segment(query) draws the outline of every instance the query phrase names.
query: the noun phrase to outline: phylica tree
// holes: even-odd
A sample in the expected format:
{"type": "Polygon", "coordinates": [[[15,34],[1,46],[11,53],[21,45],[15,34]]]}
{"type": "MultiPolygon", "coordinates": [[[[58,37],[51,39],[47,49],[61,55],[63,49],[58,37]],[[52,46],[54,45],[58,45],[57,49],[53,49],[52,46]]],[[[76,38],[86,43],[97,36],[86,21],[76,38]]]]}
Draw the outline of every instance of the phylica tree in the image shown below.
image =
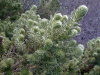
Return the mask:
{"type": "MultiPolygon", "coordinates": [[[[84,70],[85,66],[80,62],[84,62],[85,55],[87,55],[90,47],[86,49],[87,51],[86,53],[84,50],[84,46],[80,44],[79,44],[72,38],[79,34],[80,30],[81,32],[80,26],[81,25],[77,23],[83,18],[83,16],[87,13],[88,9],[85,5],[80,5],[76,10],[72,12],[70,16],[64,15],[60,14],[62,13],[56,13],[50,20],[43,18],[45,19],[41,19],[39,15],[36,14],[36,10],[37,8],[38,7],[34,6],[29,10],[22,14],[20,18],[15,24],[16,24],[16,28],[14,30],[13,36],[10,41],[3,40],[5,38],[4,34],[2,37],[0,37],[4,42],[0,43],[0,47],[3,54],[0,55],[1,56],[0,61],[1,61],[0,64],[0,72],[3,74],[8,75],[6,74],[10,75],[14,74],[15,75],[76,75],[87,74],[84,70]],[[7,48],[3,46],[6,44],[7,48]],[[9,42],[8,43],[2,44],[5,42],[9,42]],[[78,66],[81,65],[82,67],[82,68],[78,66]],[[7,49],[6,51],[4,50],[7,49]]],[[[99,69],[98,66],[94,66],[98,69],[99,69]]],[[[91,59],[87,59],[88,62],[91,59]]],[[[90,63],[84,63],[88,65],[90,63]]],[[[98,56],[95,58],[98,59],[98,56]]],[[[86,57],[90,58],[89,56],[86,57]]],[[[94,69],[93,72],[95,72],[94,69]]],[[[90,54],[92,55],[91,52],[90,54]]],[[[97,54],[96,52],[95,55],[97,54]]],[[[92,70],[90,73],[91,74],[92,70]]],[[[92,60],[91,62],[93,62],[92,60]]]]}
{"type": "Polygon", "coordinates": [[[20,1],[22,0],[0,0],[0,18],[1,20],[5,20],[6,18],[10,17],[10,20],[13,21],[14,21],[19,18],[20,14],[21,12],[22,14],[23,9],[22,11],[22,6],[20,1]]]}
{"type": "Polygon", "coordinates": [[[80,68],[78,69],[80,69],[82,74],[85,75],[100,75],[100,58],[99,60],[100,56],[100,37],[96,38],[98,39],[94,39],[90,40],[87,44],[87,47],[84,53],[84,54],[80,59],[78,64],[80,68]]]}

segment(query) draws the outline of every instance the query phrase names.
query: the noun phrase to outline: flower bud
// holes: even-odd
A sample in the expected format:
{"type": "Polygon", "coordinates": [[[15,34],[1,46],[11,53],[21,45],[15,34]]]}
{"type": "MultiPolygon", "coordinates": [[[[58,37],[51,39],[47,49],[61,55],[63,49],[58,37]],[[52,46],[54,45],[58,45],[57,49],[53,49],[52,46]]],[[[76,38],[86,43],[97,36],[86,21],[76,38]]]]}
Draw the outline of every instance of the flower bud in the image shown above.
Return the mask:
{"type": "Polygon", "coordinates": [[[7,66],[8,65],[10,65],[14,64],[14,60],[12,58],[8,58],[6,61],[7,66]]]}
{"type": "Polygon", "coordinates": [[[41,25],[44,25],[42,26],[47,25],[48,21],[47,19],[42,19],[41,21],[41,25]]]}
{"type": "Polygon", "coordinates": [[[37,21],[33,21],[34,25],[33,23],[34,26],[38,25],[38,22],[37,21]]]}
{"type": "Polygon", "coordinates": [[[58,50],[56,54],[58,55],[56,56],[63,57],[65,56],[65,54],[62,50],[58,50]]]}
{"type": "Polygon", "coordinates": [[[68,16],[66,15],[62,16],[61,22],[62,21],[63,22],[68,20],[68,16]]]}
{"type": "Polygon", "coordinates": [[[96,52],[94,53],[93,54],[94,57],[98,56],[98,53],[96,52]]]}
{"type": "Polygon", "coordinates": [[[24,57],[24,59],[28,60],[26,61],[31,61],[33,57],[33,55],[31,54],[25,54],[24,57]]]}
{"type": "Polygon", "coordinates": [[[37,15],[38,18],[40,18],[40,15],[37,15]]]}
{"type": "Polygon", "coordinates": [[[33,5],[31,9],[32,10],[37,10],[37,6],[35,5],[33,5]]]}
{"type": "Polygon", "coordinates": [[[21,18],[27,18],[27,15],[25,14],[20,15],[23,17],[21,18]]]}
{"type": "Polygon", "coordinates": [[[60,28],[62,26],[62,22],[60,21],[56,21],[54,24],[54,28],[60,28]]]}
{"type": "Polygon", "coordinates": [[[99,45],[100,41],[100,37],[99,36],[96,40],[96,41],[99,45]]]}
{"type": "Polygon", "coordinates": [[[72,35],[75,36],[78,34],[78,31],[75,29],[72,30],[72,35]]]}
{"type": "Polygon", "coordinates": [[[5,61],[1,61],[0,64],[1,68],[7,68],[7,65],[5,61]]]}
{"type": "Polygon", "coordinates": [[[60,20],[62,17],[61,13],[58,13],[54,15],[54,20],[60,20]]]}
{"type": "Polygon", "coordinates": [[[30,12],[29,10],[25,12],[27,15],[31,13],[30,12]]]}
{"type": "Polygon", "coordinates": [[[81,44],[79,44],[76,48],[76,52],[75,53],[76,55],[74,56],[79,57],[82,55],[83,55],[84,50],[84,46],[81,44]]]}
{"type": "Polygon", "coordinates": [[[77,42],[76,40],[72,40],[71,39],[70,44],[74,46],[75,44],[76,46],[77,42]]]}
{"type": "Polygon", "coordinates": [[[74,12],[73,10],[72,17],[75,22],[77,21],[80,21],[81,20],[84,15],[85,17],[86,12],[87,14],[88,8],[84,5],[79,6],[74,12]]]}
{"type": "Polygon", "coordinates": [[[81,32],[81,28],[78,26],[76,26],[75,29],[79,32],[81,32]]]}
{"type": "Polygon", "coordinates": [[[99,65],[95,65],[93,69],[96,73],[97,74],[99,74],[100,72],[100,66],[99,65]]]}
{"type": "Polygon", "coordinates": [[[43,58],[44,58],[44,56],[46,52],[47,51],[42,50],[38,50],[34,52],[34,54],[35,60],[33,61],[38,61],[43,58]]]}
{"type": "Polygon", "coordinates": [[[32,19],[29,19],[28,21],[30,26],[32,26],[34,23],[32,19]]]}
{"type": "Polygon", "coordinates": [[[53,43],[51,39],[47,39],[46,41],[45,39],[45,45],[50,47],[54,44],[53,43]]]}
{"type": "Polygon", "coordinates": [[[22,28],[21,27],[20,32],[21,34],[25,34],[25,30],[22,28]]]}
{"type": "Polygon", "coordinates": [[[42,35],[46,32],[45,31],[44,29],[40,29],[41,36],[42,35]]]}
{"type": "Polygon", "coordinates": [[[38,32],[39,31],[39,27],[38,26],[34,26],[33,28],[34,32],[38,32]]]}
{"type": "Polygon", "coordinates": [[[79,49],[83,52],[84,51],[84,47],[81,43],[80,45],[79,43],[78,48],[79,49]]]}
{"type": "Polygon", "coordinates": [[[24,35],[22,34],[21,33],[18,37],[19,41],[23,41],[24,39],[24,35]]]}

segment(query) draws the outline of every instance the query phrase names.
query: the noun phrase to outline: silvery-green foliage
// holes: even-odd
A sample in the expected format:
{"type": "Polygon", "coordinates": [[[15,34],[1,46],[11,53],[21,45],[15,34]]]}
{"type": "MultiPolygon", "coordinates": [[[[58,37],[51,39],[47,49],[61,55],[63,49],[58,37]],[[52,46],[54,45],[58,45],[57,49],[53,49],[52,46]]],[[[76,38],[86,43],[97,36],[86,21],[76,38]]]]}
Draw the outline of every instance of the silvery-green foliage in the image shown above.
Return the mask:
{"type": "Polygon", "coordinates": [[[100,75],[100,66],[96,66],[98,65],[94,66],[94,67],[89,73],[89,75],[100,75]]]}
{"type": "Polygon", "coordinates": [[[17,20],[20,16],[20,14],[21,14],[23,10],[22,9],[21,0],[0,0],[0,19],[3,20],[7,19],[8,18],[12,21],[13,21],[17,20]]]}
{"type": "Polygon", "coordinates": [[[10,75],[14,74],[15,75],[50,75],[73,75],[90,74],[95,72],[94,68],[96,67],[96,69],[100,69],[97,67],[100,64],[99,59],[99,38],[89,41],[87,48],[83,48],[85,47],[81,44],[78,44],[76,40],[72,39],[76,36],[81,32],[80,24],[78,23],[83,17],[87,13],[88,9],[85,5],[80,6],[75,10],[69,16],[65,15],[63,15],[60,13],[56,13],[49,20],[45,18],[42,19],[37,13],[36,15],[37,9],[38,8],[34,5],[31,9],[22,14],[21,16],[16,22],[12,23],[8,22],[8,23],[5,22],[0,25],[1,30],[0,33],[0,57],[1,55],[0,62],[0,69],[0,73],[7,75],[7,74],[10,75]],[[90,70],[87,74],[87,72],[83,70],[88,68],[92,63],[93,65],[92,69],[88,69],[90,70]],[[3,27],[3,24],[7,24],[7,28],[3,27]],[[8,35],[6,35],[10,33],[14,36],[9,36],[8,35]],[[95,63],[97,66],[93,67],[95,63]],[[11,27],[14,25],[15,25],[15,27],[11,27]],[[13,31],[12,33],[12,29],[14,29],[13,31]],[[10,39],[9,41],[8,36],[10,39]],[[87,63],[85,62],[86,60],[87,62],[87,63]]]}
{"type": "MultiPolygon", "coordinates": [[[[52,16],[59,10],[61,5],[60,6],[60,1],[58,0],[39,0],[39,4],[37,5],[39,5],[37,11],[37,13],[42,17],[40,18],[45,18],[50,19],[50,16],[52,16]]],[[[38,2],[38,1],[37,0],[37,2],[38,2]]]]}
{"type": "Polygon", "coordinates": [[[5,53],[9,50],[10,42],[9,38],[6,37],[4,32],[1,32],[0,35],[0,56],[1,58],[4,53],[5,53]]]}
{"type": "MultiPolygon", "coordinates": [[[[3,74],[5,75],[12,75],[12,71],[11,66],[12,65],[14,64],[14,60],[11,58],[7,58],[3,59],[0,63],[0,71],[6,72],[3,74]]],[[[3,75],[2,72],[1,75],[3,75]]]]}
{"type": "Polygon", "coordinates": [[[78,23],[86,13],[87,13],[88,9],[84,4],[77,9],[69,16],[65,15],[60,14],[62,13],[57,13],[53,16],[55,17],[51,17],[50,20],[44,18],[42,19],[41,20],[40,16],[36,14],[36,10],[37,8],[38,7],[34,6],[29,10],[25,12],[25,13],[21,15],[20,19],[16,22],[16,27],[14,30],[14,34],[12,40],[16,48],[18,53],[24,54],[25,62],[27,62],[32,65],[35,65],[36,68],[31,68],[32,71],[33,69],[33,74],[38,75],[43,75],[41,74],[48,75],[60,75],[64,72],[62,71],[66,68],[63,67],[65,63],[68,63],[68,61],[72,60],[75,58],[80,58],[83,54],[84,50],[84,46],[80,44],[76,44],[78,43],[72,38],[79,34],[80,30],[80,27],[78,23]],[[76,16],[78,17],[75,17],[76,16]]]}
{"type": "Polygon", "coordinates": [[[3,60],[2,60],[0,64],[2,66],[0,66],[3,70],[7,68],[8,67],[10,67],[13,63],[14,65],[14,60],[12,58],[8,58],[3,60]]]}
{"type": "Polygon", "coordinates": [[[15,24],[13,22],[9,21],[9,19],[4,20],[6,21],[0,20],[0,33],[4,32],[6,37],[8,37],[10,40],[13,35],[13,30],[15,26],[15,24]]]}
{"type": "MultiPolygon", "coordinates": [[[[21,17],[17,22],[17,26],[15,30],[14,29],[15,35],[13,36],[17,38],[15,39],[20,42],[20,40],[23,44],[27,44],[30,46],[33,46],[28,44],[32,44],[37,46],[34,47],[39,46],[43,46],[46,40],[50,39],[54,44],[59,44],[57,43],[62,42],[66,40],[70,41],[68,40],[72,38],[77,35],[78,35],[79,31],[80,33],[80,28],[78,24],[76,23],[78,22],[73,20],[77,19],[77,18],[73,18],[73,16],[70,16],[69,19],[67,15],[61,15],[60,13],[56,13],[50,20],[43,18],[45,19],[41,19],[39,15],[36,14],[36,6],[34,6],[29,10],[25,12],[25,13],[21,15],[21,17]]],[[[74,13],[76,12],[76,14],[83,14],[84,15],[82,16],[77,17],[80,18],[82,18],[83,17],[87,11],[87,8],[83,8],[86,6],[82,5],[84,6],[80,6],[80,9],[79,8],[78,7],[77,12],[75,10],[74,13]],[[86,11],[86,12],[81,13],[83,12],[81,12],[79,13],[78,10],[79,9],[79,12],[81,10],[86,11]]]]}
{"type": "Polygon", "coordinates": [[[87,13],[88,9],[85,5],[81,5],[68,16],[67,15],[63,15],[60,13],[56,13],[49,20],[45,18],[42,19],[37,13],[36,15],[37,9],[37,8],[38,7],[34,6],[29,10],[22,14],[20,18],[16,22],[12,23],[8,21],[4,21],[0,22],[0,74],[3,75],[100,75],[100,37],[90,40],[87,44],[86,49],[82,44],[78,44],[76,40],[73,39],[73,37],[77,36],[81,31],[80,24],[78,23],[83,17],[87,13]],[[4,27],[5,25],[3,24],[6,24],[6,27],[4,27]],[[13,36],[13,37],[11,36],[12,34],[13,36]]]}
{"type": "Polygon", "coordinates": [[[84,54],[79,60],[79,64],[78,62],[80,70],[82,73],[82,74],[89,75],[99,75],[100,73],[100,58],[99,60],[100,56],[100,37],[98,37],[98,38],[90,40],[87,44],[87,46],[84,52],[84,54]]]}

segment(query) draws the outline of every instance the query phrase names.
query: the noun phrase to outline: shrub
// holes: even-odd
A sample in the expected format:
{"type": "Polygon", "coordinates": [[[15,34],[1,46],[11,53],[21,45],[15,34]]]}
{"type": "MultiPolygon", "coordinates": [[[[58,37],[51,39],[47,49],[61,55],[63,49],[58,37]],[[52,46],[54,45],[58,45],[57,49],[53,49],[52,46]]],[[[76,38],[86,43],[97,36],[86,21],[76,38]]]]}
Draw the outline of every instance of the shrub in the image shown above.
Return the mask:
{"type": "Polygon", "coordinates": [[[0,20],[0,33],[4,33],[6,38],[7,36],[10,40],[13,35],[13,31],[15,26],[16,27],[14,23],[10,21],[8,20],[10,19],[6,20],[8,19],[4,20],[0,20]]]}
{"type": "Polygon", "coordinates": [[[3,20],[9,17],[11,18],[9,19],[13,21],[17,19],[18,19],[20,14],[22,11],[22,6],[20,1],[18,0],[0,0],[0,19],[3,20]]]}
{"type": "Polygon", "coordinates": [[[50,19],[50,16],[53,16],[59,9],[61,5],[59,0],[41,0],[39,1],[39,5],[37,11],[37,12],[40,16],[41,18],[45,18],[50,19]]]}
{"type": "Polygon", "coordinates": [[[59,14],[61,13],[55,13],[53,17],[50,18],[50,20],[43,18],[42,20],[39,15],[36,14],[36,10],[37,8],[38,7],[34,6],[23,14],[21,16],[15,23],[15,27],[16,26],[13,32],[13,37],[8,41],[3,38],[8,39],[3,32],[0,36],[0,49],[1,47],[0,51],[2,52],[0,55],[1,56],[0,61],[0,70],[1,74],[6,75],[13,75],[11,74],[18,75],[98,75],[100,74],[99,69],[100,71],[100,63],[99,59],[100,55],[100,38],[94,39],[88,42],[86,49],[82,44],[79,44],[72,38],[78,35],[80,31],[81,31],[79,22],[82,18],[87,13],[88,9],[85,5],[80,5],[76,10],[72,12],[70,16],[59,14]],[[9,43],[4,43],[4,42],[8,42],[9,43]]]}

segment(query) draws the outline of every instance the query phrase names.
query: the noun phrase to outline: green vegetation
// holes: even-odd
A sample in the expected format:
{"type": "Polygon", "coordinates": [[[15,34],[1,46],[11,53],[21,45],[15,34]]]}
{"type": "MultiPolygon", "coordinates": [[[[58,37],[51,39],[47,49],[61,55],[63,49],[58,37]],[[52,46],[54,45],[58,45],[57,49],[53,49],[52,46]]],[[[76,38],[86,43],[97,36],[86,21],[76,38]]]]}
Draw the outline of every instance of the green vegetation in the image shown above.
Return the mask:
{"type": "Polygon", "coordinates": [[[39,6],[37,10],[37,12],[40,16],[41,18],[45,18],[50,19],[50,16],[52,16],[58,11],[60,7],[60,3],[59,0],[39,0],[40,2],[39,1],[39,6]]]}
{"type": "Polygon", "coordinates": [[[54,17],[53,15],[48,19],[41,17],[37,13],[37,8],[34,4],[31,9],[22,14],[21,15],[19,19],[13,22],[9,21],[9,19],[5,19],[3,22],[1,19],[0,24],[0,75],[100,75],[100,59],[99,61],[100,55],[100,39],[99,37],[95,39],[90,40],[87,44],[87,47],[85,47],[81,44],[78,44],[76,40],[72,39],[76,36],[81,32],[80,24],[79,23],[81,19],[85,16],[88,11],[88,8],[84,5],[79,6],[78,8],[71,13],[71,15],[67,16],[68,15],[63,15],[60,13],[54,13],[54,17]]]}
{"type": "Polygon", "coordinates": [[[20,14],[22,11],[22,6],[20,0],[0,0],[0,18],[1,20],[5,20],[5,19],[10,17],[10,20],[13,21],[19,18],[20,14]]]}

